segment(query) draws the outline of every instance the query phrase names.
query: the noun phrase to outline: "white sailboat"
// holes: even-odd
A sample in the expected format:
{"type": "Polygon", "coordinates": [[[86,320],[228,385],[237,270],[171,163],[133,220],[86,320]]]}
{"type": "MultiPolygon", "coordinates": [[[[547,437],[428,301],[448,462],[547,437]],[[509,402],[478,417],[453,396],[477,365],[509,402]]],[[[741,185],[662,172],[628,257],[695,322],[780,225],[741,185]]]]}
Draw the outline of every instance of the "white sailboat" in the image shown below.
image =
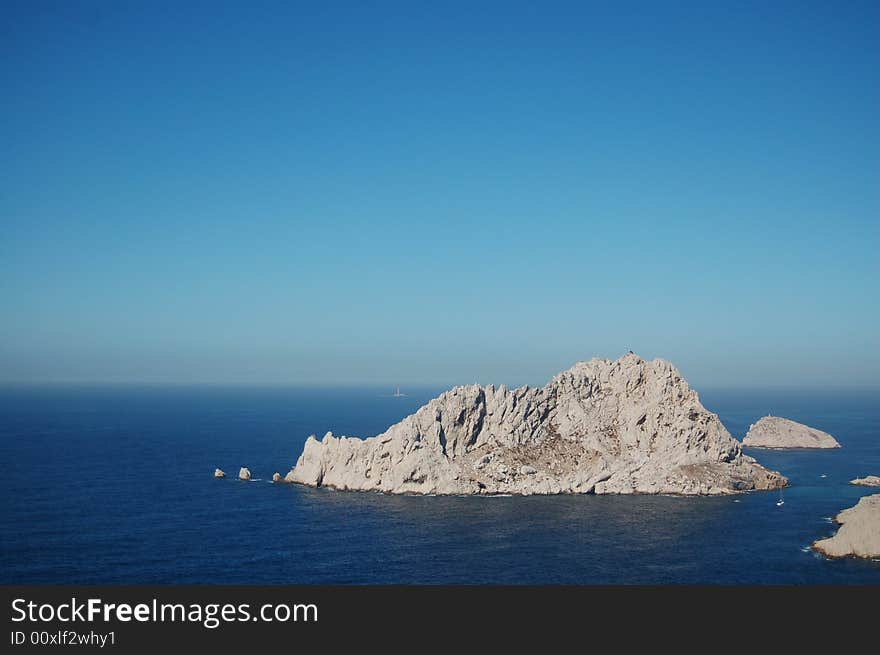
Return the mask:
{"type": "Polygon", "coordinates": [[[394,392],[393,397],[404,397],[407,395],[400,391],[400,387],[398,386],[395,393],[394,392]]]}

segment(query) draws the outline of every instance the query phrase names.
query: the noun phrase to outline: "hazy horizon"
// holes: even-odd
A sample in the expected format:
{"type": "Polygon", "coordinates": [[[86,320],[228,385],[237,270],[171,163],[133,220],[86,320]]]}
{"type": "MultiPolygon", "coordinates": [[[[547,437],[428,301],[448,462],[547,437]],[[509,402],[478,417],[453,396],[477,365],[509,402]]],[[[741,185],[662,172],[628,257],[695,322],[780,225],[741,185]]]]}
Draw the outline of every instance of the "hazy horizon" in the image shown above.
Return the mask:
{"type": "MultiPolygon", "coordinates": [[[[57,379],[0,379],[0,389],[55,388],[134,388],[159,389],[188,388],[246,389],[359,390],[387,391],[389,395],[398,389],[406,395],[427,391],[438,392],[457,386],[476,384],[482,386],[490,385],[514,388],[523,386],[541,387],[550,382],[553,376],[570,367],[566,366],[550,373],[545,378],[467,379],[454,379],[435,381],[411,381],[403,383],[395,380],[366,379],[351,381],[328,380],[316,381],[299,381],[287,379],[270,380],[238,378],[216,379],[197,379],[163,378],[149,379],[93,379],[79,378],[57,379]]],[[[706,382],[698,375],[692,375],[678,367],[680,372],[692,388],[699,392],[740,392],[747,391],[762,392],[847,392],[880,394],[880,384],[875,379],[865,383],[842,382],[838,383],[817,383],[809,380],[801,382],[743,378],[737,381],[706,382]]]]}
{"type": "Polygon", "coordinates": [[[672,361],[694,388],[877,388],[880,384],[880,310],[878,304],[880,225],[880,4],[812,2],[707,6],[703,3],[608,5],[586,3],[348,4],[309,6],[271,1],[257,9],[221,2],[202,8],[163,4],[71,3],[9,5],[0,33],[0,64],[6,92],[0,116],[0,384],[170,384],[445,387],[456,384],[542,385],[580,359],[620,357],[628,351],[672,361]]]}

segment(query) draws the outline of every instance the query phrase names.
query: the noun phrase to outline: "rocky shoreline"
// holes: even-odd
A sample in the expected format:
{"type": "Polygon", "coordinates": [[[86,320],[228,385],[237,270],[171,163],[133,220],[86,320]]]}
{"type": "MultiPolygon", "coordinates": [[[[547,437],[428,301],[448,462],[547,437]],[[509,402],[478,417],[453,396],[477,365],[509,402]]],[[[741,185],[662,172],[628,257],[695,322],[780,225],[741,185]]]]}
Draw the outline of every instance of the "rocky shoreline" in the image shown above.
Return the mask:
{"type": "Polygon", "coordinates": [[[856,505],[841,512],[833,520],[841,526],[834,536],[814,542],[811,548],[830,558],[856,557],[863,558],[880,558],[880,493],[862,497],[856,505]]]}

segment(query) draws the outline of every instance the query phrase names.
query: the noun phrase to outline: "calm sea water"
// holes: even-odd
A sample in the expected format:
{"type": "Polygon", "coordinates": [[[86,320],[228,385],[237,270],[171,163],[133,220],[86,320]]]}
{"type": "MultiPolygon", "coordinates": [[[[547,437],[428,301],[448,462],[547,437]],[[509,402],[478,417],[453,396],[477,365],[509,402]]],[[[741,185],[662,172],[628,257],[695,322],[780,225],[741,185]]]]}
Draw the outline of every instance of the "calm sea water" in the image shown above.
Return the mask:
{"type": "Polygon", "coordinates": [[[750,422],[770,411],[813,425],[836,435],[844,447],[836,451],[752,452],[760,461],[792,478],[783,507],[776,507],[778,492],[753,493],[732,498],[695,498],[623,496],[464,498],[386,496],[369,493],[347,493],[268,483],[274,470],[284,474],[294,462],[307,435],[332,430],[337,434],[372,435],[408,414],[438,392],[429,388],[395,399],[375,389],[338,389],[120,388],[5,389],[0,392],[1,583],[869,583],[880,584],[880,562],[828,561],[806,550],[811,541],[835,531],[828,518],[872,491],[846,484],[853,477],[880,472],[880,398],[872,393],[703,392],[703,403],[720,416],[734,436],[741,437],[750,422]],[[258,482],[212,479],[218,465],[234,478],[241,464],[249,466],[258,482]]]}

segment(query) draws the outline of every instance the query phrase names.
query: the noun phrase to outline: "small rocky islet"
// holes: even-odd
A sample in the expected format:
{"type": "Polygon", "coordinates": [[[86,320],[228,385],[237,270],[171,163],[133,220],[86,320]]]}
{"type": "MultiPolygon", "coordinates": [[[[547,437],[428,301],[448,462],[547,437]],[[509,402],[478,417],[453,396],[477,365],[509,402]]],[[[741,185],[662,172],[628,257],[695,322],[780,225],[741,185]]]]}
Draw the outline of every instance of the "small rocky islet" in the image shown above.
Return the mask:
{"type": "Polygon", "coordinates": [[[742,442],[744,446],[750,447],[772,449],[787,449],[814,448],[819,449],[840,448],[840,445],[832,435],[806,425],[785,418],[773,416],[766,416],[751,425],[742,442]]]}
{"type": "Polygon", "coordinates": [[[858,478],[851,480],[849,484],[857,486],[866,486],[873,487],[880,486],[880,476],[873,475],[869,475],[862,478],[858,478]]]}

